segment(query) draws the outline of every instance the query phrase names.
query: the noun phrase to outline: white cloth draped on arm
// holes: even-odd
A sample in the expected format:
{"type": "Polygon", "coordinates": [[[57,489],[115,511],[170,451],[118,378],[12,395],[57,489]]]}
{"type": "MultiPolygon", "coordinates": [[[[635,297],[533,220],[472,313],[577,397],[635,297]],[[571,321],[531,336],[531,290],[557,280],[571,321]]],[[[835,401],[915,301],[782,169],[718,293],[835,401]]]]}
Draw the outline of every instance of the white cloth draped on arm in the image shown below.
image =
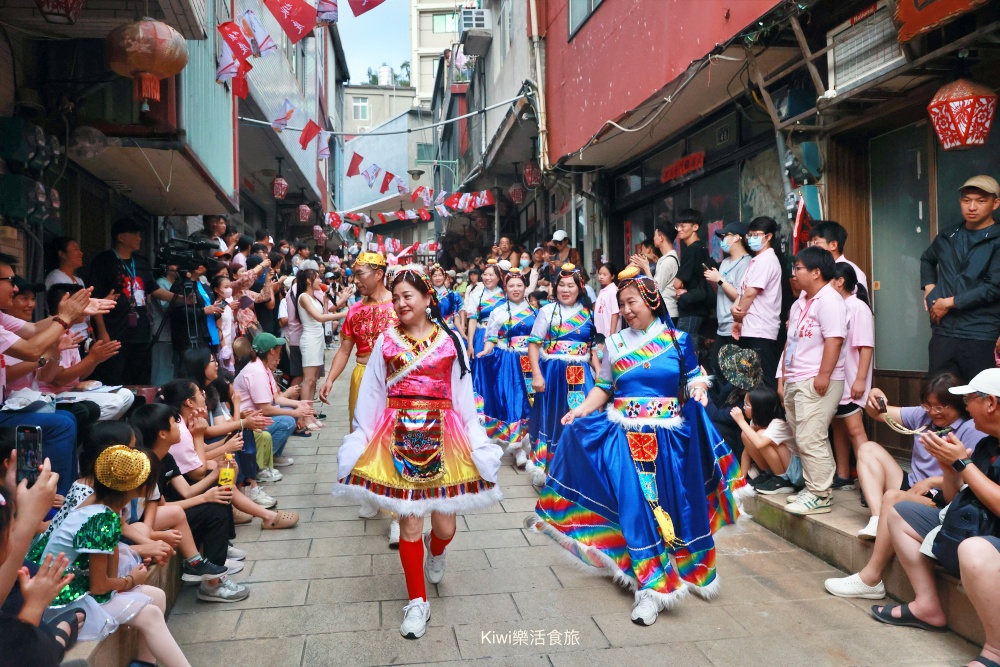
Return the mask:
{"type": "Polygon", "coordinates": [[[348,476],[355,466],[371,439],[378,421],[387,406],[386,369],[384,358],[382,354],[383,335],[379,336],[374,345],[360,385],[354,414],[353,431],[346,435],[338,452],[338,479],[343,479],[348,476]]]}

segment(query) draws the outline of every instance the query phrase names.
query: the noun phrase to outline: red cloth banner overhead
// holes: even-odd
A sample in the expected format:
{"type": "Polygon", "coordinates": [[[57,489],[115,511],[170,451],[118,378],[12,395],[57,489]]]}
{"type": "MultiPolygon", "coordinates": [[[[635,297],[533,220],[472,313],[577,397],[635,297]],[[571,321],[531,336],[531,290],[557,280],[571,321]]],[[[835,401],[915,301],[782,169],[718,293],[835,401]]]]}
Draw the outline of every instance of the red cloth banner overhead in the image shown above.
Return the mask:
{"type": "Polygon", "coordinates": [[[220,24],[217,28],[224,40],[229,46],[234,57],[241,63],[245,63],[252,55],[253,51],[250,44],[237,24],[231,21],[220,24]]]}
{"type": "Polygon", "coordinates": [[[241,61],[237,75],[232,80],[233,93],[242,100],[247,98],[249,90],[248,88],[247,75],[252,68],[252,66],[249,61],[241,61]]]}
{"type": "Polygon", "coordinates": [[[352,156],[350,164],[346,174],[347,177],[350,177],[358,175],[361,173],[360,166],[364,158],[360,155],[355,152],[352,156]]]}
{"type": "Polygon", "coordinates": [[[896,19],[900,27],[897,39],[901,42],[908,41],[919,35],[940,27],[961,15],[979,6],[987,4],[988,0],[922,0],[911,2],[897,2],[896,19]]]}
{"type": "Polygon", "coordinates": [[[385,170],[384,175],[380,189],[380,194],[385,194],[396,179],[396,176],[390,172],[386,171],[385,170]]]}
{"type": "Polygon", "coordinates": [[[355,16],[359,16],[382,4],[386,0],[348,0],[350,6],[355,16]]]}
{"type": "Polygon", "coordinates": [[[418,214],[421,220],[428,221],[432,219],[432,214],[425,208],[421,208],[418,210],[418,214]]]}
{"type": "Polygon", "coordinates": [[[305,150],[307,146],[315,137],[319,135],[321,129],[319,125],[310,119],[302,131],[299,142],[303,150],[305,150]]]}
{"type": "Polygon", "coordinates": [[[289,39],[294,44],[313,31],[317,21],[317,14],[316,9],[303,0],[265,0],[264,4],[276,19],[289,39]]]}

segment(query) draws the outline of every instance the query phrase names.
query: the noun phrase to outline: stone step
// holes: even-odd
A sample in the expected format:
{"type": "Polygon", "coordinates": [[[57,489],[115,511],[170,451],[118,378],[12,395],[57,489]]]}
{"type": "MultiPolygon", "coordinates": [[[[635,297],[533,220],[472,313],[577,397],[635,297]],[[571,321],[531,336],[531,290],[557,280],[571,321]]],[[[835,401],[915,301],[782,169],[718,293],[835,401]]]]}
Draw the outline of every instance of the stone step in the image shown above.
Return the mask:
{"type": "MultiPolygon", "coordinates": [[[[831,513],[805,516],[796,516],[785,511],[786,495],[756,495],[743,501],[745,509],[757,522],[783,538],[847,573],[856,573],[867,563],[873,548],[873,542],[857,538],[857,532],[867,524],[871,514],[859,504],[859,491],[834,491],[834,505],[831,513]]],[[[984,629],[959,580],[938,567],[936,571],[939,592],[951,629],[957,634],[979,646],[984,643],[984,629]]],[[[890,597],[905,602],[912,601],[914,594],[903,569],[897,560],[893,559],[883,576],[883,582],[890,597]]]]}
{"type": "MultiPolygon", "coordinates": [[[[74,660],[84,659],[90,667],[126,667],[138,649],[138,632],[131,628],[123,627],[101,641],[80,642],[64,656],[64,663],[74,660]]],[[[174,603],[182,585],[180,574],[181,559],[176,555],[164,566],[153,566],[146,584],[160,588],[165,592],[168,614],[174,603]]]]}

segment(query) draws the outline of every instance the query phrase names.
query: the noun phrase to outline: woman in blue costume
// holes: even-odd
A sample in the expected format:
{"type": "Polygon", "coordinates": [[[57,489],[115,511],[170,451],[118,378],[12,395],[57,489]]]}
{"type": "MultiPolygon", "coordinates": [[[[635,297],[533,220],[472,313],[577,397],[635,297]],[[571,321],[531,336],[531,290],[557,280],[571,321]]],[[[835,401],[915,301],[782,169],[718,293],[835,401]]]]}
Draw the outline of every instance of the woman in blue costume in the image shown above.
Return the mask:
{"type": "Polygon", "coordinates": [[[627,328],[609,337],[598,382],[583,404],[571,409],[561,421],[568,427],[562,433],[534,514],[526,524],[549,535],[582,561],[636,591],[631,619],[639,625],[652,625],[661,610],[671,608],[691,591],[708,600],[718,594],[713,533],[738,517],[736,497],[744,483],[736,460],[698,402],[705,400],[707,383],[686,333],[675,330],[654,282],[631,268],[619,274],[618,304],[627,328]],[[594,412],[614,398],[606,412],[594,412]]]}
{"type": "Polygon", "coordinates": [[[581,273],[572,263],[562,264],[555,289],[556,301],[545,306],[539,310],[529,341],[529,356],[532,375],[532,387],[535,393],[529,425],[529,433],[532,448],[526,469],[534,473],[533,482],[536,486],[542,486],[562,429],[561,419],[568,411],[581,405],[594,384],[594,377],[600,367],[595,344],[596,330],[594,326],[590,301],[586,292],[581,273]]]}
{"type": "Polygon", "coordinates": [[[483,372],[484,363],[476,356],[484,349],[486,334],[485,326],[493,310],[503,302],[504,294],[501,284],[503,270],[491,259],[489,265],[483,270],[481,282],[472,289],[466,298],[464,308],[468,318],[467,339],[472,360],[473,384],[477,399],[480,403],[485,383],[491,381],[489,374],[483,372]]]}
{"type": "Polygon", "coordinates": [[[488,365],[483,396],[483,410],[486,432],[496,443],[506,447],[507,451],[514,454],[516,466],[523,468],[527,462],[527,440],[530,411],[531,374],[527,353],[528,341],[537,313],[525,299],[526,280],[519,268],[514,268],[504,277],[505,303],[493,310],[486,326],[486,342],[483,351],[479,353],[479,361],[488,365]]]}
{"type": "Polygon", "coordinates": [[[464,340],[461,336],[459,316],[463,306],[462,296],[446,287],[446,271],[438,264],[434,264],[430,273],[431,281],[437,297],[443,321],[464,340]]]}

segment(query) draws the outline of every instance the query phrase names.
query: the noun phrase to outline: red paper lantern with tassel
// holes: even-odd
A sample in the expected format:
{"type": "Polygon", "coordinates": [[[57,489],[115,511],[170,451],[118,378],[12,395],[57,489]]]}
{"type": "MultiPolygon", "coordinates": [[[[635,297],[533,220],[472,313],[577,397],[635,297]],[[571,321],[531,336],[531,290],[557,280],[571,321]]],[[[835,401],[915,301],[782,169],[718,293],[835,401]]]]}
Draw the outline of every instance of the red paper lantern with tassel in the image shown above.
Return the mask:
{"type": "Polygon", "coordinates": [[[308,222],[311,216],[312,212],[311,207],[307,204],[300,204],[298,207],[298,216],[299,222],[303,223],[308,222]]]}
{"type": "Polygon", "coordinates": [[[934,128],[944,150],[962,150],[985,144],[995,116],[997,101],[997,96],[989,87],[964,79],[959,79],[941,87],[927,107],[934,128]]]}
{"type": "Polygon", "coordinates": [[[79,17],[85,0],[35,0],[36,5],[40,13],[46,22],[54,24],[67,25],[73,25],[79,17]]]}
{"type": "Polygon", "coordinates": [[[188,52],[185,39],[169,25],[147,17],[120,26],[108,34],[105,43],[107,60],[111,69],[119,75],[132,78],[134,82],[134,97],[138,100],[152,99],[160,101],[160,80],[174,76],[184,69],[188,61],[188,52]]]}

